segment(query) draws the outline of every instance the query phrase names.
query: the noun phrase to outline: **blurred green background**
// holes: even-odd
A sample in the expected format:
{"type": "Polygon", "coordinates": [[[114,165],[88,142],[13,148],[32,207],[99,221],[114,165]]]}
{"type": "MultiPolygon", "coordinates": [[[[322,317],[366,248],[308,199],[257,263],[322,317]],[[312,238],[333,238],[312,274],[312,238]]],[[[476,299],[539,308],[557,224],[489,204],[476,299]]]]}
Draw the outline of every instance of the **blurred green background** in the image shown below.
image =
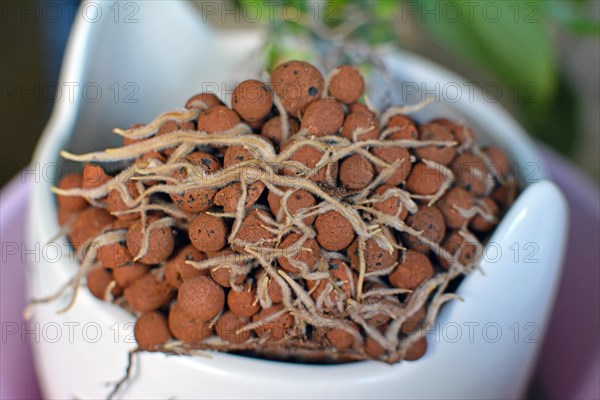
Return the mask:
{"type": "MultiPolygon", "coordinates": [[[[407,0],[400,1],[298,0],[230,0],[230,10],[235,6],[242,15],[238,23],[213,16],[211,22],[223,25],[268,26],[271,34],[264,58],[269,67],[288,55],[303,56],[285,37],[306,38],[309,43],[331,42],[334,46],[341,42],[372,46],[396,46],[422,55],[452,70],[482,87],[491,84],[500,85],[503,95],[499,100],[534,137],[570,159],[596,179],[600,178],[598,157],[600,152],[600,83],[600,1],[554,1],[471,0],[449,1],[407,0]],[[303,11],[298,19],[296,10],[303,11]],[[316,19],[315,8],[320,10],[316,19]]],[[[32,91],[47,87],[58,79],[59,68],[72,19],[51,20],[34,12],[18,15],[2,1],[0,32],[0,128],[1,184],[5,183],[27,163],[53,106],[51,90],[42,96],[29,95],[13,96],[10,91],[15,87],[32,91]]],[[[25,10],[34,10],[44,2],[38,0],[12,3],[25,10]]],[[[74,9],[78,1],[53,1],[65,9],[74,9]]],[[[201,8],[206,1],[196,3],[201,8]]]]}

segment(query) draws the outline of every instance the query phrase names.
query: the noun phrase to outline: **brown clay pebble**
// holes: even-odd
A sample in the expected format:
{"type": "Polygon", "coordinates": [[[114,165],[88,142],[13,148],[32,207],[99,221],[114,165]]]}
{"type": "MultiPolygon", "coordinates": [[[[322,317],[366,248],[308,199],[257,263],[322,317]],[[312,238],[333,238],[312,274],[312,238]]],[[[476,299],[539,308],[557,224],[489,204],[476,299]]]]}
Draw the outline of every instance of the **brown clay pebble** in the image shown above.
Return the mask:
{"type": "MultiPolygon", "coordinates": [[[[444,222],[443,214],[441,212],[436,206],[428,207],[425,206],[420,208],[417,213],[408,216],[406,221],[408,226],[417,231],[422,231],[421,235],[425,238],[437,244],[439,244],[445,235],[446,229],[444,222]]],[[[403,240],[407,247],[422,252],[428,252],[431,248],[415,236],[408,234],[403,234],[403,240]]]]}
{"type": "MultiPolygon", "coordinates": [[[[84,209],[87,205],[85,198],[76,196],[66,196],[58,195],[57,200],[59,207],[67,209],[74,211],[79,211],[84,209]]],[[[73,189],[82,187],[83,178],[81,174],[77,173],[71,173],[61,178],[58,184],[58,188],[65,190],[73,189]]]]}
{"type": "MultiPolygon", "coordinates": [[[[375,313],[368,318],[366,322],[370,325],[374,327],[383,327],[387,325],[391,318],[387,313],[383,312],[378,312],[380,313],[375,313]]],[[[371,298],[363,302],[366,304],[376,304],[393,306],[398,304],[398,301],[393,301],[388,298],[379,299],[371,298]]],[[[374,290],[381,289],[385,289],[386,287],[382,285],[365,285],[365,293],[369,293],[369,291],[374,290]]]]}
{"type": "Polygon", "coordinates": [[[376,341],[369,336],[365,340],[364,350],[367,355],[372,359],[378,359],[382,357],[385,353],[385,349],[376,341]]]}
{"type": "Polygon", "coordinates": [[[356,102],[351,104],[348,107],[349,112],[352,113],[359,112],[363,112],[372,113],[372,109],[371,111],[368,106],[362,103],[356,102]]]}
{"type": "MultiPolygon", "coordinates": [[[[171,193],[170,196],[175,205],[184,211],[193,213],[206,211],[213,205],[214,197],[217,191],[212,188],[198,188],[188,190],[181,193],[171,193]]],[[[207,174],[213,174],[221,168],[220,164],[216,158],[209,154],[201,152],[195,152],[188,155],[184,160],[194,166],[199,167],[207,174]]],[[[180,182],[188,180],[188,174],[186,168],[181,168],[172,175],[180,182]]]]}
{"type": "MultiPolygon", "coordinates": [[[[310,169],[314,168],[321,159],[323,155],[322,151],[306,144],[297,148],[293,154],[289,158],[290,161],[295,161],[303,164],[310,169]]],[[[318,183],[326,183],[329,181],[336,181],[338,174],[338,163],[335,162],[321,168],[311,175],[309,179],[318,183]]],[[[285,175],[297,175],[298,173],[293,169],[285,169],[281,172],[285,175]]],[[[287,147],[293,144],[293,140],[287,142],[282,145],[281,152],[285,151],[287,147]]]]}
{"type": "MultiPolygon", "coordinates": [[[[444,165],[450,164],[457,154],[455,146],[431,145],[429,146],[421,147],[415,149],[415,153],[419,158],[429,160],[444,165]]],[[[445,125],[433,123],[429,123],[420,126],[420,140],[425,141],[454,142],[454,137],[450,130],[445,125]]]]}
{"type": "Polygon", "coordinates": [[[267,289],[269,297],[274,304],[278,304],[283,302],[283,293],[280,285],[275,279],[269,278],[267,289]]]}
{"type": "Polygon", "coordinates": [[[217,105],[211,107],[199,115],[197,123],[197,129],[200,131],[204,131],[210,134],[213,133],[228,131],[236,126],[240,123],[240,119],[236,112],[223,105],[217,105]]]}
{"type": "Polygon", "coordinates": [[[423,357],[427,350],[427,341],[425,337],[423,337],[416,342],[412,346],[406,353],[403,360],[410,361],[415,361],[423,357]]]}
{"type": "MultiPolygon", "coordinates": [[[[303,189],[293,191],[287,198],[286,207],[291,216],[294,216],[300,212],[316,205],[316,199],[311,193],[303,189]]],[[[283,213],[280,219],[279,217],[279,212],[281,208],[281,197],[271,191],[268,195],[267,198],[270,208],[274,216],[279,220],[286,217],[283,213]]],[[[312,225],[317,216],[315,215],[303,218],[303,222],[308,226],[312,225]]]]}
{"type": "Polygon", "coordinates": [[[323,99],[312,102],[307,108],[302,117],[300,129],[306,129],[310,135],[321,136],[335,135],[339,130],[341,128],[344,121],[344,112],[340,103],[332,99],[323,99]]]}
{"type": "Polygon", "coordinates": [[[124,288],[126,288],[132,284],[132,283],[146,275],[149,270],[149,267],[143,264],[137,263],[129,263],[131,264],[126,264],[114,269],[113,272],[113,276],[118,285],[124,288]]]}
{"type": "Polygon", "coordinates": [[[480,232],[488,232],[496,226],[498,219],[500,210],[498,206],[494,200],[490,198],[483,198],[478,200],[478,204],[481,209],[485,212],[485,215],[478,214],[473,217],[470,222],[469,226],[474,230],[480,232]]]}
{"type": "Polygon", "coordinates": [[[188,100],[185,105],[185,108],[190,109],[198,109],[203,110],[218,105],[222,105],[222,102],[218,98],[218,97],[211,93],[200,93],[195,95],[188,100]]]}
{"type": "Polygon", "coordinates": [[[147,249],[139,261],[145,264],[157,264],[167,259],[173,251],[175,242],[173,232],[171,228],[167,226],[155,227],[150,227],[161,218],[154,216],[149,216],[146,221],[145,236],[143,231],[142,220],[138,221],[129,227],[127,234],[127,248],[129,252],[135,259],[143,248],[144,242],[144,237],[147,237],[147,249]]]}
{"type": "Polygon", "coordinates": [[[228,232],[227,227],[221,218],[202,213],[197,215],[191,222],[189,226],[189,236],[192,243],[197,249],[203,252],[216,252],[220,250],[225,246],[228,232]]]}
{"type": "MultiPolygon", "coordinates": [[[[377,328],[384,329],[387,325],[391,319],[390,315],[385,312],[380,312],[378,313],[374,313],[368,318],[366,322],[370,325],[377,328]]],[[[369,298],[364,301],[364,304],[371,305],[397,306],[399,303],[397,299],[388,297],[382,298],[369,298]]],[[[366,282],[363,288],[365,294],[368,294],[369,292],[388,288],[383,284],[366,282]]]]}
{"type": "Polygon", "coordinates": [[[276,67],[271,76],[271,85],[274,91],[281,100],[284,107],[291,115],[296,117],[312,102],[322,97],[324,88],[324,80],[322,75],[314,66],[302,61],[289,61],[276,67]]]}
{"type": "Polygon", "coordinates": [[[456,158],[452,165],[452,170],[456,179],[455,185],[463,188],[470,192],[475,196],[480,196],[484,195],[486,187],[486,179],[490,179],[485,176],[485,165],[483,160],[479,157],[467,152],[465,152],[456,158]]]}
{"type": "Polygon", "coordinates": [[[474,135],[470,128],[466,127],[466,126],[454,123],[446,119],[440,118],[431,122],[439,125],[443,125],[447,127],[453,135],[456,141],[461,145],[468,145],[474,141],[474,135]]]}
{"type": "Polygon", "coordinates": [[[506,156],[499,148],[490,146],[483,149],[484,153],[489,159],[489,163],[486,167],[486,172],[491,174],[499,178],[504,178],[508,175],[509,171],[509,162],[506,156]]]}
{"type": "Polygon", "coordinates": [[[236,241],[239,241],[243,243],[232,243],[232,249],[239,253],[245,253],[245,246],[251,244],[260,247],[273,247],[274,245],[275,234],[266,229],[265,224],[260,218],[261,214],[265,218],[270,218],[267,212],[260,210],[253,210],[245,217],[236,236],[236,241]]]}
{"type": "Polygon", "coordinates": [[[412,250],[407,250],[399,260],[399,264],[389,276],[389,281],[394,287],[413,290],[421,284],[432,277],[433,277],[434,273],[433,265],[426,254],[412,250]]]}
{"type": "Polygon", "coordinates": [[[419,162],[413,166],[411,172],[406,181],[406,187],[411,193],[419,195],[435,195],[444,182],[445,178],[443,173],[440,169],[428,167],[425,163],[419,162]]]}
{"type": "MultiPolygon", "coordinates": [[[[372,237],[371,239],[366,240],[365,253],[366,272],[371,272],[383,270],[393,265],[396,261],[398,257],[398,250],[394,247],[391,252],[381,247],[372,237]]],[[[360,263],[358,237],[350,246],[347,251],[348,256],[350,259],[351,265],[355,270],[360,271],[360,263]]],[[[388,230],[385,233],[388,239],[395,244],[392,234],[388,230]]]]}
{"type": "MultiPolygon", "coordinates": [[[[301,271],[301,267],[294,264],[304,265],[304,266],[309,272],[315,267],[320,256],[320,248],[316,240],[309,238],[304,240],[300,249],[293,254],[278,258],[278,263],[282,269],[293,274],[299,274],[301,271]]],[[[291,233],[284,238],[279,247],[279,249],[287,249],[302,240],[302,235],[295,233],[291,233]]]]}
{"type": "Polygon", "coordinates": [[[140,315],[137,320],[134,329],[134,335],[139,348],[143,350],[149,350],[156,346],[163,344],[170,340],[172,336],[168,326],[166,318],[159,312],[152,311],[150,312],[146,312],[140,315]]]}
{"type": "Polygon", "coordinates": [[[168,302],[171,298],[172,294],[172,290],[167,281],[159,278],[152,273],[149,273],[136,280],[127,287],[124,292],[125,297],[130,306],[136,311],[142,312],[156,310],[168,302]]]}
{"type": "Polygon", "coordinates": [[[257,300],[257,292],[256,288],[249,284],[246,284],[241,291],[230,290],[227,297],[227,303],[230,310],[232,312],[239,317],[250,317],[255,314],[260,310],[260,306],[257,300]]]}
{"type": "Polygon", "coordinates": [[[133,259],[126,246],[119,242],[114,242],[107,245],[98,248],[97,255],[97,259],[102,262],[102,267],[113,269],[121,266],[127,263],[132,261],[133,259]]]}
{"type": "Polygon", "coordinates": [[[209,321],[221,312],[225,304],[225,294],[223,288],[220,286],[209,277],[205,276],[198,276],[184,282],[180,287],[178,295],[178,303],[186,314],[204,321],[209,321]]]}
{"type": "MultiPolygon", "coordinates": [[[[155,136],[157,137],[178,130],[195,130],[196,126],[194,121],[186,121],[179,123],[174,120],[167,120],[160,126],[155,136]]],[[[176,146],[172,146],[174,147],[167,148],[161,151],[167,156],[169,156],[174,153],[177,148],[176,146]]]]}
{"type": "MultiPolygon", "coordinates": [[[[401,184],[409,175],[412,169],[412,164],[409,151],[405,148],[397,146],[381,146],[372,148],[371,153],[385,162],[391,165],[395,163],[398,164],[392,175],[384,182],[388,184],[396,186],[401,184]]],[[[375,167],[377,173],[380,173],[385,170],[385,167],[377,165],[375,167]]]]}
{"type": "Polygon", "coordinates": [[[246,342],[251,337],[251,331],[249,330],[238,331],[250,323],[250,319],[246,317],[244,318],[239,317],[230,311],[227,311],[220,317],[215,326],[216,334],[222,339],[227,342],[237,344],[246,342]]]}
{"type": "Polygon", "coordinates": [[[387,136],[388,140],[418,140],[418,130],[415,124],[412,119],[407,116],[403,115],[394,115],[389,121],[387,125],[387,129],[393,128],[394,132],[387,136]]]}
{"type": "Polygon", "coordinates": [[[267,289],[268,295],[272,302],[276,304],[283,302],[283,296],[281,287],[278,282],[274,279],[270,277],[269,278],[263,269],[256,275],[257,283],[265,279],[267,280],[267,289]]]}
{"type": "Polygon", "coordinates": [[[256,121],[261,119],[269,113],[273,104],[273,96],[271,91],[265,83],[255,80],[247,80],[237,85],[233,92],[232,99],[232,109],[237,112],[241,118],[247,121],[256,121]]]}
{"type": "Polygon", "coordinates": [[[253,153],[242,145],[234,145],[228,147],[226,151],[224,156],[223,163],[224,168],[227,168],[242,162],[256,158],[253,153]]]}
{"type": "Polygon", "coordinates": [[[221,166],[218,160],[210,154],[202,152],[194,152],[185,157],[186,161],[195,166],[199,166],[203,168],[205,172],[209,173],[213,173],[220,169],[221,166]]]}
{"type": "Polygon", "coordinates": [[[421,308],[413,314],[408,317],[402,325],[401,329],[402,333],[409,335],[416,332],[423,327],[423,323],[425,322],[426,316],[426,312],[425,308],[421,308]]]}
{"type": "Polygon", "coordinates": [[[167,133],[175,131],[179,128],[177,121],[173,120],[167,120],[161,124],[156,134],[156,136],[160,136],[167,133]]]}
{"type": "MultiPolygon", "coordinates": [[[[240,183],[236,182],[225,187],[216,193],[214,200],[215,205],[223,207],[223,211],[226,213],[236,213],[238,202],[242,196],[243,191],[240,183]]],[[[263,182],[259,181],[247,186],[247,197],[246,199],[245,208],[248,208],[255,204],[263,193],[265,186],[263,182]]]]}
{"type": "Polygon", "coordinates": [[[459,209],[470,210],[474,204],[473,196],[468,192],[462,188],[458,187],[454,187],[448,191],[440,201],[438,205],[443,215],[447,226],[454,229],[459,229],[466,223],[468,218],[463,216],[459,210],[459,209]]]}
{"type": "MultiPolygon", "coordinates": [[[[290,334],[290,331],[294,328],[295,324],[293,316],[288,312],[284,312],[282,315],[260,326],[255,328],[256,333],[261,337],[266,337],[274,341],[283,339],[290,334]]],[[[264,308],[252,317],[252,322],[257,322],[267,318],[273,314],[283,311],[285,309],[283,305],[275,305],[268,308],[264,308]]]]}
{"type": "Polygon", "coordinates": [[[179,129],[183,130],[187,130],[196,131],[197,129],[196,122],[192,120],[188,121],[184,121],[179,124],[179,129]]]}
{"type": "Polygon", "coordinates": [[[210,269],[210,275],[218,284],[224,287],[231,287],[231,278],[234,278],[233,283],[238,286],[244,283],[248,274],[245,268],[248,264],[248,261],[244,261],[237,257],[240,255],[231,249],[232,248],[227,247],[224,249],[215,253],[208,253],[206,254],[209,259],[214,258],[227,258],[231,260],[233,255],[233,261],[227,261],[219,263],[217,266],[210,269]]]}
{"type": "Polygon", "coordinates": [[[170,329],[174,336],[178,339],[188,343],[195,343],[200,342],[211,335],[211,329],[208,323],[185,313],[178,303],[176,303],[171,306],[169,314],[168,323],[170,329]]]}
{"type": "Polygon", "coordinates": [[[324,311],[329,312],[336,310],[336,305],[339,301],[343,301],[354,296],[356,289],[356,284],[357,280],[355,274],[346,263],[339,259],[334,259],[329,262],[328,270],[331,280],[327,279],[311,280],[306,281],[309,291],[313,300],[318,301],[331,283],[332,290],[323,302],[323,307],[324,311]]]}
{"type": "Polygon", "coordinates": [[[253,132],[260,132],[263,126],[267,119],[267,117],[264,117],[264,118],[254,121],[250,121],[244,120],[245,123],[250,127],[253,132]]]}
{"type": "Polygon", "coordinates": [[[261,131],[261,135],[267,138],[277,145],[280,145],[290,137],[297,133],[299,129],[299,125],[298,121],[292,118],[288,118],[288,122],[289,130],[287,138],[284,135],[281,125],[281,116],[275,116],[267,121],[262,127],[261,131]]]}
{"type": "Polygon", "coordinates": [[[503,209],[508,209],[513,203],[516,197],[517,193],[517,187],[516,182],[512,181],[504,185],[500,185],[492,192],[491,197],[503,209]]]}
{"type": "MultiPolygon", "coordinates": [[[[62,227],[68,224],[72,224],[75,221],[79,214],[79,212],[75,211],[62,207],[59,206],[57,210],[57,217],[59,225],[60,226],[62,227]]],[[[70,234],[69,237],[71,236],[70,234]]]]}
{"type": "Polygon", "coordinates": [[[193,245],[189,244],[179,251],[175,257],[167,261],[164,268],[165,278],[169,283],[172,286],[178,289],[183,282],[194,277],[208,274],[208,270],[199,270],[186,263],[186,261],[199,262],[206,260],[206,255],[194,247],[193,245]]]}
{"type": "Polygon", "coordinates": [[[354,229],[351,223],[339,213],[336,211],[329,211],[318,216],[315,221],[316,239],[323,248],[332,251],[339,251],[349,246],[354,239],[355,235],[354,229]]]}
{"type": "Polygon", "coordinates": [[[135,221],[130,220],[114,219],[112,223],[110,225],[110,230],[114,230],[127,229],[137,221],[135,221]]]}
{"type": "MultiPolygon", "coordinates": [[[[108,211],[112,213],[125,211],[131,208],[126,205],[124,197],[118,189],[114,189],[109,192],[106,203],[108,211]]],[[[140,194],[136,186],[137,186],[135,182],[130,181],[125,183],[128,194],[132,200],[136,199],[140,194]]],[[[140,213],[128,213],[120,215],[116,215],[117,218],[127,220],[131,220],[136,219],[140,217],[140,213]]]]}
{"type": "Polygon", "coordinates": [[[354,154],[342,161],[340,165],[339,174],[340,183],[347,189],[352,190],[360,190],[365,188],[374,178],[374,169],[372,164],[364,157],[358,154],[354,154]]]}
{"type": "Polygon", "coordinates": [[[373,208],[383,213],[388,215],[397,216],[402,220],[404,220],[408,214],[408,210],[403,204],[398,196],[390,195],[385,200],[386,196],[388,196],[387,191],[396,189],[396,187],[391,185],[386,184],[380,186],[373,192],[375,196],[379,201],[372,203],[373,208]]]}
{"type": "Polygon", "coordinates": [[[82,183],[81,187],[84,189],[89,189],[101,186],[102,185],[112,179],[112,177],[105,173],[103,169],[99,166],[94,165],[90,164],[86,164],[83,169],[82,176],[82,183]]]}
{"type": "Polygon", "coordinates": [[[101,233],[103,229],[110,225],[114,219],[112,216],[102,209],[91,207],[81,212],[77,217],[69,233],[69,237],[72,244],[76,249],[91,239],[93,239],[101,233]]]}
{"type": "MultiPolygon", "coordinates": [[[[477,260],[477,248],[474,243],[465,240],[463,236],[457,231],[450,233],[441,246],[452,256],[452,262],[458,262],[465,266],[472,266],[477,260]]],[[[441,266],[447,270],[451,263],[443,257],[439,257],[441,266]]]]}
{"type": "MultiPolygon", "coordinates": [[[[221,286],[227,288],[231,287],[233,279],[233,285],[241,285],[245,280],[247,276],[247,271],[244,270],[246,263],[241,261],[233,264],[224,263],[210,269],[210,276],[221,286]]],[[[207,257],[211,258],[235,255],[236,253],[230,249],[224,249],[223,251],[216,253],[209,253],[207,257]]]]}
{"type": "Polygon", "coordinates": [[[354,343],[356,339],[352,334],[340,328],[333,328],[328,330],[325,335],[329,343],[339,351],[345,350],[351,347],[354,343]]]}
{"type": "Polygon", "coordinates": [[[376,118],[372,112],[353,112],[348,115],[344,121],[341,133],[343,137],[353,141],[362,141],[376,139],[379,137],[379,125],[376,118]],[[357,133],[355,139],[355,132],[357,133]]]}
{"type": "MultiPolygon", "coordinates": [[[[89,291],[97,298],[101,300],[107,300],[106,295],[107,290],[110,284],[113,280],[112,274],[106,269],[102,267],[93,267],[87,274],[86,278],[89,291]]],[[[111,291],[111,296],[118,297],[122,293],[122,289],[118,286],[115,286],[111,291]]]]}
{"type": "Polygon", "coordinates": [[[344,103],[349,104],[358,100],[362,95],[364,91],[364,79],[357,69],[349,65],[344,65],[332,71],[328,84],[328,90],[329,94],[344,103]]]}
{"type": "MultiPolygon", "coordinates": [[[[223,162],[224,167],[228,168],[237,164],[241,163],[245,161],[252,160],[257,158],[257,153],[251,149],[251,147],[243,145],[233,145],[228,147],[225,151],[223,162]]],[[[253,139],[254,141],[258,141],[264,144],[271,144],[269,140],[264,137],[260,135],[254,134],[248,134],[243,136],[246,139],[253,139]]],[[[240,175],[244,174],[247,172],[242,168],[239,169],[240,175]]]]}

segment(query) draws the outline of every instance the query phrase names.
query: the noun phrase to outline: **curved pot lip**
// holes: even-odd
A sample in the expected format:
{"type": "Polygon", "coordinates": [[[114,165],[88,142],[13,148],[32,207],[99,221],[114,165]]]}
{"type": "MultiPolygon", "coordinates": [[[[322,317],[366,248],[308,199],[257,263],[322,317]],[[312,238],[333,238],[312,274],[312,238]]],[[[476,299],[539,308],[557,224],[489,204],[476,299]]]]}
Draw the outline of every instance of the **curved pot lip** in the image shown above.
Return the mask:
{"type": "MultiPolygon", "coordinates": [[[[342,372],[347,379],[362,381],[380,378],[400,368],[408,368],[411,364],[401,363],[392,366],[373,361],[365,361],[343,364],[322,365],[314,364],[300,364],[253,358],[218,352],[210,352],[213,364],[209,364],[201,357],[180,357],[172,359],[172,362],[184,363],[201,368],[209,368],[222,374],[232,375],[239,374],[247,376],[270,374],[310,374],[311,378],[318,381],[331,379],[342,372]]],[[[517,149],[510,153],[516,161],[537,163],[539,169],[535,177],[540,178],[547,176],[544,165],[532,141],[510,115],[498,105],[485,102],[480,92],[475,90],[475,101],[461,100],[451,106],[469,119],[477,122],[481,125],[492,128],[496,125],[506,129],[505,136],[494,135],[494,140],[498,139],[500,146],[509,149],[517,149]]],[[[33,162],[43,166],[57,164],[60,151],[72,133],[82,101],[81,96],[76,95],[73,102],[63,96],[56,104],[34,154],[33,162]]],[[[33,186],[28,219],[28,237],[30,241],[46,243],[60,230],[56,218],[54,198],[50,190],[56,176],[43,179],[33,186]]],[[[94,49],[89,44],[97,33],[89,23],[76,23],[70,36],[60,78],[61,82],[81,81],[89,59],[86,55],[94,49]]],[[[413,54],[397,50],[391,51],[389,49],[384,52],[385,59],[393,69],[398,68],[424,81],[433,82],[466,82],[466,80],[438,65],[413,54]]],[[[129,322],[133,319],[125,313],[121,313],[111,307],[98,307],[95,312],[102,313],[114,320],[129,322]]],[[[69,260],[61,260],[64,268],[55,269],[66,279],[76,266],[67,267],[69,260]]],[[[426,357],[413,363],[428,362],[426,357]]],[[[83,292],[79,296],[91,296],[88,292],[83,292]]]]}

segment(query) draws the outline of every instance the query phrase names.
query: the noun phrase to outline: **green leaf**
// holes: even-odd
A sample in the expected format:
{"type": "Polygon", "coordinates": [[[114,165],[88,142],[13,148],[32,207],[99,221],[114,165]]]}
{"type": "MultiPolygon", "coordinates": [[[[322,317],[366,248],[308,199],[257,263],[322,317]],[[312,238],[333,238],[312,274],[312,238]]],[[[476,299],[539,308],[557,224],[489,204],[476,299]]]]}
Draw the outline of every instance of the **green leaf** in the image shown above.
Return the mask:
{"type": "Polygon", "coordinates": [[[547,2],[542,3],[544,8],[546,9],[551,18],[574,33],[585,35],[596,35],[600,34],[600,22],[589,17],[589,9],[592,3],[579,2],[547,1],[547,2]]]}
{"type": "Polygon", "coordinates": [[[304,14],[308,14],[309,8],[308,1],[304,0],[284,0],[285,6],[290,7],[294,7],[299,10],[304,14]]]}
{"type": "Polygon", "coordinates": [[[383,23],[372,22],[364,25],[358,28],[354,35],[355,36],[364,40],[369,44],[373,46],[392,42],[397,40],[395,33],[391,25],[383,23]]]}
{"type": "Polygon", "coordinates": [[[398,9],[400,8],[401,2],[397,0],[379,0],[377,1],[367,2],[370,6],[375,19],[388,20],[392,19],[395,15],[398,9]]]}
{"type": "Polygon", "coordinates": [[[313,2],[313,7],[318,8],[318,14],[320,18],[320,22],[324,23],[326,26],[333,27],[338,26],[344,22],[344,12],[348,6],[349,0],[328,0],[325,2],[319,3],[313,2]]]}
{"type": "Polygon", "coordinates": [[[326,7],[336,7],[338,11],[346,7],[350,1],[348,0],[327,0],[325,8],[326,7]]]}
{"type": "Polygon", "coordinates": [[[533,83],[538,89],[540,100],[537,104],[541,107],[553,98],[557,83],[557,63],[552,43],[547,31],[546,18],[538,2],[495,1],[489,0],[475,2],[463,0],[451,3],[458,7],[454,9],[445,2],[419,0],[417,4],[421,21],[432,34],[442,43],[488,70],[506,86],[516,82],[522,85],[533,83]]]}
{"type": "Polygon", "coordinates": [[[543,113],[536,109],[532,110],[530,108],[531,104],[524,104],[523,113],[525,119],[524,123],[530,132],[536,137],[549,145],[559,152],[567,156],[571,155],[580,136],[579,132],[581,128],[579,121],[578,111],[579,107],[578,100],[573,90],[565,79],[561,78],[557,87],[556,95],[543,113]]]}

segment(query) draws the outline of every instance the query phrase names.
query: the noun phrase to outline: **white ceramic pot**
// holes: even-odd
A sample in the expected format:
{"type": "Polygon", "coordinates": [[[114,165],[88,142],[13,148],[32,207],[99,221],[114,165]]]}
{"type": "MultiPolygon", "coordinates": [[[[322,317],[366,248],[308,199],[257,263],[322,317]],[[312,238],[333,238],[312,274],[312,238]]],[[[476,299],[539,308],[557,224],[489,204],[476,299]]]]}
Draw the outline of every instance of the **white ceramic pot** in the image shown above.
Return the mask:
{"type": "MultiPolygon", "coordinates": [[[[473,95],[433,103],[418,117],[441,116],[463,117],[481,139],[502,147],[515,163],[525,190],[494,233],[481,266],[487,275],[475,273],[465,279],[457,291],[466,301],[452,303],[441,312],[438,327],[429,334],[429,350],[418,362],[404,362],[392,366],[370,361],[326,366],[274,362],[210,352],[210,357],[177,357],[160,354],[140,354],[130,383],[120,394],[127,398],[420,398],[515,398],[521,395],[533,367],[559,280],[567,225],[567,212],[563,197],[553,184],[545,180],[545,168],[530,139],[506,112],[476,91],[473,95]]],[[[40,177],[32,192],[29,216],[29,241],[40,246],[39,262],[30,266],[29,294],[36,297],[51,294],[74,274],[78,263],[68,257],[69,249],[61,238],[59,247],[47,243],[59,230],[51,188],[57,174],[65,170],[57,154],[64,147],[76,152],[96,150],[118,142],[109,132],[113,127],[149,120],[157,114],[180,106],[189,96],[201,90],[214,88],[213,82],[232,82],[238,65],[251,59],[262,39],[261,33],[241,31],[217,34],[186,2],[152,2],[120,3],[119,17],[111,7],[116,2],[84,2],[71,34],[61,76],[61,93],[34,157],[34,165],[40,177]],[[103,95],[95,101],[98,87],[103,95]]],[[[106,382],[117,381],[124,373],[128,351],[135,346],[132,336],[133,318],[116,306],[97,301],[84,288],[69,313],[55,314],[66,299],[36,308],[32,322],[36,363],[43,391],[47,398],[101,398],[110,392],[106,382]]],[[[400,52],[384,55],[388,68],[397,81],[468,90],[464,80],[435,65],[410,54],[400,52]]]]}

